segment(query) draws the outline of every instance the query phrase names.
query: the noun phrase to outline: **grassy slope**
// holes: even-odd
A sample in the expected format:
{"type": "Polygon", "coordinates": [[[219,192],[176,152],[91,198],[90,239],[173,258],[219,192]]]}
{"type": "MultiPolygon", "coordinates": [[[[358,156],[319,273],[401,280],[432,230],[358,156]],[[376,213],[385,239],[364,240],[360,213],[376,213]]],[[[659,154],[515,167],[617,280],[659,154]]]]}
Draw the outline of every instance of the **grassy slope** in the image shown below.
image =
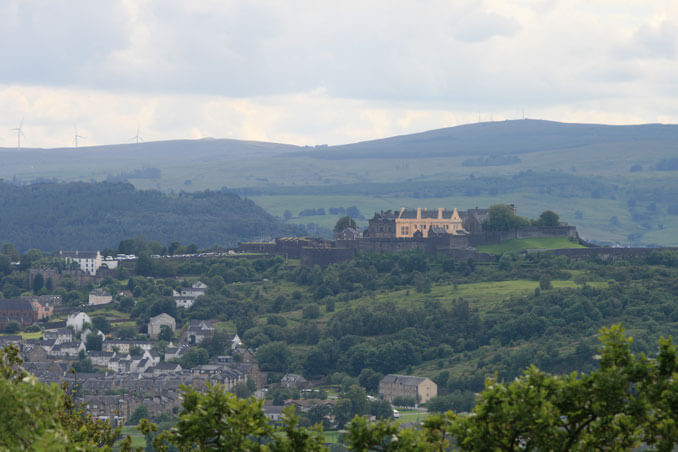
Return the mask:
{"type": "Polygon", "coordinates": [[[510,253],[514,253],[530,249],[555,249],[578,248],[585,248],[581,245],[571,241],[565,237],[551,237],[547,238],[533,238],[509,240],[498,244],[488,245],[478,247],[478,251],[497,254],[510,253]]]}

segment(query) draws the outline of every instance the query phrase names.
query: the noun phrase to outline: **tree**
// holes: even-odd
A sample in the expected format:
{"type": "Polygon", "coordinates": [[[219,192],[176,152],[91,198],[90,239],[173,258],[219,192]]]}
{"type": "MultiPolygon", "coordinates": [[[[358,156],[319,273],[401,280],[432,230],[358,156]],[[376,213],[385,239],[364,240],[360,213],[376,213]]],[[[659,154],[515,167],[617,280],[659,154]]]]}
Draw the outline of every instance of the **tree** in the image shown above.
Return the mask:
{"type": "Polygon", "coordinates": [[[121,339],[126,340],[134,339],[136,336],[138,330],[137,329],[134,325],[125,325],[118,329],[117,336],[117,337],[121,339]]]}
{"type": "Polygon", "coordinates": [[[44,284],[44,278],[42,274],[40,273],[36,273],[33,279],[33,290],[36,294],[43,288],[44,284]]]}
{"type": "Polygon", "coordinates": [[[189,369],[195,367],[199,365],[207,364],[209,361],[209,355],[206,349],[198,347],[192,347],[184,353],[180,360],[180,363],[183,368],[189,369]]]}
{"type": "Polygon", "coordinates": [[[256,357],[260,368],[265,371],[279,372],[283,372],[287,371],[289,365],[292,357],[287,345],[285,342],[273,342],[260,346],[256,353],[256,357]]]}
{"type": "Polygon", "coordinates": [[[423,274],[418,271],[415,275],[415,288],[418,293],[430,293],[432,289],[432,284],[429,278],[428,278],[423,274]]]}
{"type": "Polygon", "coordinates": [[[12,320],[7,322],[4,328],[4,333],[14,334],[20,331],[21,329],[21,324],[16,321],[12,320]]]}
{"type": "Polygon", "coordinates": [[[354,219],[349,216],[344,216],[337,220],[333,230],[335,234],[339,233],[347,228],[357,228],[357,225],[354,219]]]}
{"type": "Polygon", "coordinates": [[[151,256],[146,252],[144,252],[138,256],[135,265],[135,270],[138,275],[147,276],[151,276],[153,272],[153,262],[151,256]]]}
{"type": "Polygon", "coordinates": [[[107,334],[109,333],[111,329],[111,325],[109,320],[104,316],[97,316],[92,319],[92,325],[97,329],[102,332],[102,333],[107,334]]]}
{"type": "Polygon", "coordinates": [[[102,351],[103,339],[100,334],[90,333],[86,339],[85,346],[88,351],[102,351]]]}
{"type": "Polygon", "coordinates": [[[535,222],[535,225],[545,227],[556,227],[560,225],[559,217],[556,213],[550,210],[548,210],[541,213],[539,217],[535,222]]]}
{"type": "Polygon", "coordinates": [[[132,425],[136,425],[140,423],[141,419],[150,419],[150,414],[148,408],[144,405],[139,405],[134,411],[131,416],[127,421],[127,424],[132,425]]]}
{"type": "Polygon", "coordinates": [[[11,262],[11,259],[7,256],[3,254],[0,254],[0,274],[3,275],[9,275],[13,270],[11,262]]]}
{"type": "Polygon", "coordinates": [[[358,378],[361,386],[365,388],[369,391],[374,391],[378,390],[379,382],[383,377],[383,373],[377,372],[370,368],[364,368],[361,372],[358,378]]]}
{"type": "Polygon", "coordinates": [[[395,397],[393,400],[393,404],[394,406],[407,407],[413,407],[416,405],[416,401],[414,398],[410,397],[404,397],[400,396],[402,397],[395,397]]]}
{"type": "Polygon", "coordinates": [[[167,325],[162,325],[160,331],[158,335],[158,339],[161,340],[166,341],[168,342],[173,340],[174,338],[174,331],[167,325]]]}
{"type": "Polygon", "coordinates": [[[540,277],[539,282],[539,288],[542,290],[548,290],[552,289],[552,282],[551,278],[548,274],[544,274],[540,277]]]}
{"type": "MultiPolygon", "coordinates": [[[[182,451],[196,450],[205,451],[269,451],[273,452],[294,451],[307,452],[324,450],[322,428],[317,426],[311,429],[299,427],[299,420],[292,407],[285,408],[281,428],[275,429],[268,423],[263,411],[263,400],[249,399],[241,399],[226,391],[222,385],[212,385],[208,383],[204,392],[182,385],[183,397],[182,409],[175,427],[156,435],[152,443],[156,450],[166,450],[168,445],[173,445],[182,451]]],[[[157,431],[157,426],[143,420],[139,428],[145,435],[157,431]]]]}
{"type": "Polygon", "coordinates": [[[12,244],[8,243],[4,243],[0,249],[0,253],[9,257],[12,262],[18,262],[20,258],[20,257],[18,252],[12,244]]]}
{"type": "Polygon", "coordinates": [[[318,305],[314,303],[311,303],[303,308],[302,313],[303,318],[308,319],[315,319],[319,317],[320,315],[320,310],[318,305]]]}
{"type": "Polygon", "coordinates": [[[495,204],[490,207],[488,211],[488,218],[483,224],[483,228],[488,231],[508,231],[527,226],[529,225],[529,221],[525,218],[516,215],[512,206],[501,204],[495,204]]]}

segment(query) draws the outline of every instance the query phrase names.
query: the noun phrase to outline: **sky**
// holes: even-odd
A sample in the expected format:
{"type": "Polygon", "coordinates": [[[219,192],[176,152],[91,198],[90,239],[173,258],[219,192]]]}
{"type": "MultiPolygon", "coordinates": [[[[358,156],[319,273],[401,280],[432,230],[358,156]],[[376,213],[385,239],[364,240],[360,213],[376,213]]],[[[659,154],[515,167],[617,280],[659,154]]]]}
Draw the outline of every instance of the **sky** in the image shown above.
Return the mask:
{"type": "Polygon", "coordinates": [[[674,0],[428,0],[423,2],[390,0],[299,1],[157,0],[1,0],[0,5],[0,147],[17,146],[17,132],[12,130],[23,124],[22,145],[29,147],[73,147],[76,127],[80,146],[131,142],[137,133],[146,141],[209,137],[272,141],[303,145],[341,144],[482,121],[528,118],[613,124],[678,123],[678,3],[674,0]]]}

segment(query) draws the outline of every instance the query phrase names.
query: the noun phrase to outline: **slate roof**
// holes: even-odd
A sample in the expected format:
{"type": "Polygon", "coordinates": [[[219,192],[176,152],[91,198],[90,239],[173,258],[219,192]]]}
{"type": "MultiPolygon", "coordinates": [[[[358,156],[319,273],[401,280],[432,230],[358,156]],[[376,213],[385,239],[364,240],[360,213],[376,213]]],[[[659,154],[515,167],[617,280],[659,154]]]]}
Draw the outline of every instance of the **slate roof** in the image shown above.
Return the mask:
{"type": "Polygon", "coordinates": [[[30,301],[26,300],[16,299],[2,299],[0,302],[0,311],[34,311],[33,307],[30,301]]]}
{"type": "Polygon", "coordinates": [[[406,386],[417,386],[426,379],[423,377],[409,376],[393,374],[384,376],[381,381],[382,383],[389,384],[400,384],[406,386]]]}
{"type": "MultiPolygon", "coordinates": [[[[427,210],[421,209],[421,219],[438,219],[438,209],[427,210]]],[[[399,217],[399,218],[404,219],[417,219],[417,209],[405,209],[399,217]]],[[[444,209],[442,213],[442,218],[447,219],[451,218],[453,214],[453,210],[444,209]]]]}

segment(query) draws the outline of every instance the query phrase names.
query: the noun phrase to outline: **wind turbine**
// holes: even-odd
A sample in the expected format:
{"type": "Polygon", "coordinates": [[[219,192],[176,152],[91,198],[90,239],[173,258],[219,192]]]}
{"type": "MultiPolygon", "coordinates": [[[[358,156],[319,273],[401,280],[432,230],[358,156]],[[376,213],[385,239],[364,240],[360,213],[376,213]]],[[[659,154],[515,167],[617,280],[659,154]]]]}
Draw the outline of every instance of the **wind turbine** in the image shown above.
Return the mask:
{"type": "Polygon", "coordinates": [[[18,128],[11,129],[11,131],[13,131],[17,133],[18,146],[16,147],[21,150],[21,138],[23,135],[25,139],[25,136],[23,132],[23,117],[18,128]]]}
{"type": "Polygon", "coordinates": [[[130,140],[136,140],[136,144],[139,144],[140,141],[144,141],[142,137],[139,134],[139,127],[137,127],[136,135],[130,138],[130,140]]]}
{"type": "Polygon", "coordinates": [[[78,146],[78,138],[85,138],[87,137],[81,136],[78,133],[77,125],[76,127],[75,125],[74,141],[74,145],[77,150],[78,146]]]}

